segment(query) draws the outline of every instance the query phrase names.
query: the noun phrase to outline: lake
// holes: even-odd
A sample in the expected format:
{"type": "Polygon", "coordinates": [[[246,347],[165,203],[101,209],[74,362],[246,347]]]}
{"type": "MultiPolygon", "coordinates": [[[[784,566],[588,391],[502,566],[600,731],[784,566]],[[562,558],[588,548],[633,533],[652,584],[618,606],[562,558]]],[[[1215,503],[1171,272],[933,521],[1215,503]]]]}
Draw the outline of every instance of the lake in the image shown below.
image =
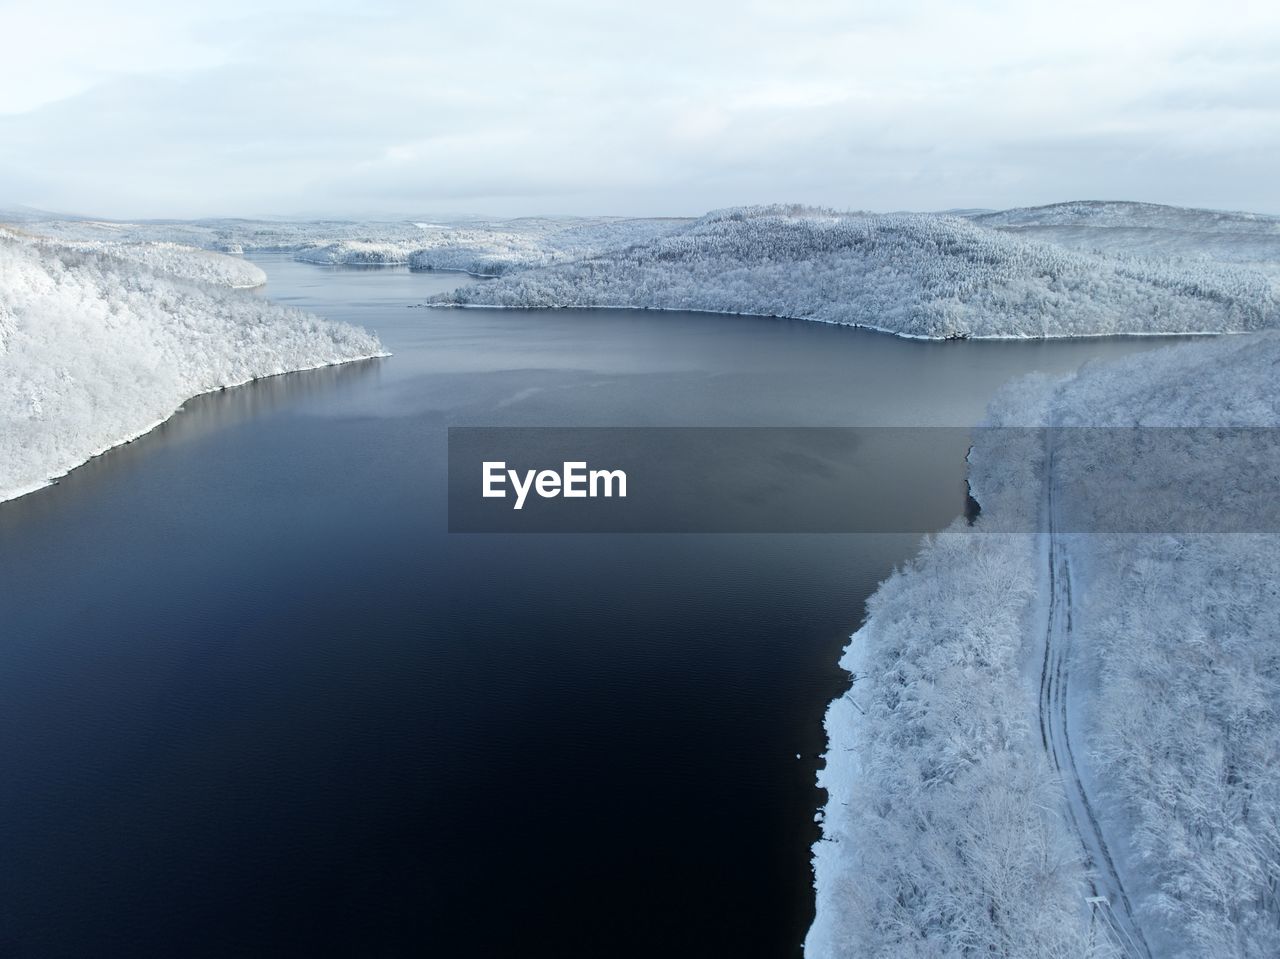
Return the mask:
{"type": "MultiPolygon", "coordinates": [[[[464,276],[325,268],[259,255],[271,281],[261,294],[377,330],[394,357],[272,379],[196,399],[163,427],[0,509],[0,954],[7,957],[444,956],[796,956],[812,914],[810,863],[825,705],[846,686],[836,659],[875,585],[916,550],[918,535],[447,534],[445,432],[449,426],[812,426],[973,424],[1000,383],[1028,370],[1068,371],[1087,359],[1146,350],[1169,340],[926,343],[800,321],[657,312],[409,309],[464,276]]],[[[964,506],[963,461],[941,450],[929,475],[958,516],[964,506]]]]}

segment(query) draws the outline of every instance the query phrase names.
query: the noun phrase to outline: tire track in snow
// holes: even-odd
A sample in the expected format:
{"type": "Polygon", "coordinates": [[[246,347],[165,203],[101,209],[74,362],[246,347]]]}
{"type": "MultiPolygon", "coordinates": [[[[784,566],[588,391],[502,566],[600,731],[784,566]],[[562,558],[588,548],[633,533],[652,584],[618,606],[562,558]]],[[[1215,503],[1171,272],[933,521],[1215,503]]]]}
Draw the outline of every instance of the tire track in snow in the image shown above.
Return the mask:
{"type": "Polygon", "coordinates": [[[1081,842],[1092,897],[1103,897],[1107,904],[1095,903],[1094,916],[1101,915],[1115,943],[1130,959],[1151,959],[1151,954],[1096,817],[1095,808],[1079,775],[1069,729],[1068,702],[1073,631],[1070,563],[1067,549],[1057,532],[1052,431],[1046,433],[1045,508],[1047,524],[1046,546],[1048,582],[1048,599],[1040,686],[1039,719],[1042,742],[1063,783],[1070,821],[1081,842]]]}

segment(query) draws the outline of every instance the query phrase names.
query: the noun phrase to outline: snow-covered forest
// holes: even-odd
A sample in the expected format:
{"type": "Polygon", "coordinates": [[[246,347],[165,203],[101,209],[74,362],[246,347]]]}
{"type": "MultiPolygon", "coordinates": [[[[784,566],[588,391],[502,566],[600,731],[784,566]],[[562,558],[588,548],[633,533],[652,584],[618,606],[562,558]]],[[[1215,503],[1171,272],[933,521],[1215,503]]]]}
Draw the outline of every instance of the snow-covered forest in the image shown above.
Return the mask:
{"type": "Polygon", "coordinates": [[[1092,201],[1067,203],[973,215],[973,222],[1015,235],[1050,242],[1083,251],[1153,257],[1214,261],[1244,265],[1280,280],[1280,217],[1257,214],[1210,211],[1141,203],[1092,201]]]}
{"type": "Polygon", "coordinates": [[[564,262],[652,239],[690,222],[684,219],[605,217],[531,217],[502,220],[467,218],[444,223],[413,221],[318,221],[254,220],[154,221],[136,223],[51,217],[28,213],[0,215],[29,231],[67,241],[107,243],[175,243],[228,253],[264,252],[291,253],[298,260],[319,264],[358,266],[408,264],[417,269],[455,270],[490,276],[526,268],[564,262]]]}
{"type": "Polygon", "coordinates": [[[559,265],[515,273],[496,282],[468,287],[439,297],[441,303],[519,307],[621,306],[774,315],[862,326],[916,337],[1041,337],[1145,333],[1229,332],[1262,329],[1280,323],[1280,298],[1266,274],[1242,267],[1203,259],[1144,257],[1080,251],[995,229],[958,217],[923,214],[846,214],[800,207],[777,206],[721,210],[652,240],[559,265]]]}
{"type": "Polygon", "coordinates": [[[1280,218],[1244,213],[1228,213],[1133,203],[1077,202],[1044,207],[959,215],[846,213],[788,205],[718,210],[695,220],[672,218],[564,217],[383,222],[236,220],[126,223],[23,214],[25,229],[69,241],[105,244],[177,243],[222,252],[286,252],[303,261],[326,265],[399,265],[501,277],[439,298],[439,303],[526,307],[618,306],[774,315],[861,326],[917,337],[1042,337],[1136,333],[1238,332],[1266,328],[1280,322],[1280,218]]]}
{"type": "MultiPolygon", "coordinates": [[[[1073,478],[1099,471],[1107,443],[1060,441],[1071,430],[980,430],[971,457],[971,484],[984,509],[974,528],[958,525],[927,543],[918,558],[881,586],[842,660],[854,679],[849,693],[829,707],[824,838],[815,849],[818,914],[806,945],[810,956],[1119,955],[1151,957],[1266,957],[1280,954],[1280,601],[1280,537],[1272,533],[1195,534],[1173,521],[1165,533],[1058,533],[1081,505],[1073,478]],[[1041,534],[1000,532],[1011,516],[1017,529],[1037,509],[1045,526],[1041,534]]],[[[1280,426],[1280,333],[1177,346],[1086,368],[1063,382],[1032,378],[1009,386],[992,406],[992,426],[1280,426]]]]}
{"type": "Polygon", "coordinates": [[[456,270],[484,276],[496,276],[516,270],[561,263],[655,238],[670,230],[676,221],[659,219],[590,218],[529,218],[501,223],[449,228],[424,228],[422,234],[399,244],[362,243],[358,241],[343,241],[298,254],[298,258],[311,262],[351,264],[376,262],[375,257],[383,257],[382,262],[407,262],[413,269],[456,270]]]}
{"type": "Polygon", "coordinates": [[[136,246],[125,243],[63,243],[0,229],[0,501],[37,489],[93,456],[150,430],[193,395],[271,375],[380,355],[383,351],[375,337],[354,327],[322,319],[232,288],[261,284],[261,270],[243,260],[170,244],[136,246]]]}
{"type": "Polygon", "coordinates": [[[1264,236],[1280,237],[1280,216],[1232,211],[1217,211],[1129,201],[1072,201],[1032,207],[968,214],[977,221],[991,226],[1012,227],[1037,226],[1091,226],[1097,228],[1138,228],[1159,229],[1188,234],[1214,234],[1264,236]]]}
{"type": "Polygon", "coordinates": [[[1034,730],[1035,718],[1021,679],[1035,603],[1035,543],[1031,535],[975,535],[958,528],[933,536],[916,559],[881,586],[868,605],[868,622],[853,638],[841,663],[854,677],[849,693],[833,702],[825,719],[830,743],[819,783],[830,795],[823,816],[823,838],[814,849],[818,914],[805,945],[809,957],[1045,956],[1063,959],[1110,953],[1090,950],[1090,930],[1084,910],[1085,882],[1078,849],[1065,823],[1060,793],[1034,730]]]}
{"type": "Polygon", "coordinates": [[[250,289],[265,285],[267,277],[261,268],[241,258],[170,242],[72,241],[40,241],[52,251],[95,253],[117,260],[142,266],[150,270],[181,279],[235,289],[250,289]]]}

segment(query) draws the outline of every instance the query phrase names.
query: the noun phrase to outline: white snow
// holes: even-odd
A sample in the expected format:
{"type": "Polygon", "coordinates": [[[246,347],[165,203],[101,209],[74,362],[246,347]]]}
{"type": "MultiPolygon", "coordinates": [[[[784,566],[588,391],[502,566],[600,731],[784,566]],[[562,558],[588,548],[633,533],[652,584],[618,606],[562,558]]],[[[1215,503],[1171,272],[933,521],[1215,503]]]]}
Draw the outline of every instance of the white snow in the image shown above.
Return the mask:
{"type": "Polygon", "coordinates": [[[1089,335],[1238,332],[1265,328],[1280,322],[1280,218],[1131,203],[1079,202],[989,213],[872,215],[789,206],[755,207],[715,211],[699,219],[591,217],[378,221],[219,220],[135,223],[26,217],[30,229],[66,240],[114,243],[168,242],[225,252],[286,251],[302,261],[331,265],[400,265],[502,278],[440,298],[455,305],[647,308],[780,316],[847,324],[913,337],[1030,338],[1089,335]]]}
{"type": "MultiPolygon", "coordinates": [[[[814,958],[987,955],[1271,958],[1280,952],[1280,747],[1280,536],[1259,533],[1041,534],[981,532],[1021,527],[1055,490],[1050,515],[1088,509],[1077,497],[1108,444],[1058,440],[1047,469],[1047,433],[1031,430],[980,433],[970,458],[971,486],[984,509],[975,529],[958,525],[927,543],[918,558],[880,587],[841,664],[853,674],[852,690],[828,709],[823,839],[814,849],[817,915],[805,949],[814,958]]],[[[1085,368],[1064,382],[1031,377],[1007,388],[991,407],[992,425],[1121,426],[1280,426],[1280,333],[1270,332],[1169,348],[1085,368]]],[[[1200,465],[1188,459],[1189,482],[1198,481],[1200,465]]]]}
{"type": "Polygon", "coordinates": [[[412,244],[363,240],[344,240],[298,252],[294,258],[300,261],[326,265],[394,265],[408,263],[413,250],[412,244]]]}
{"type": "Polygon", "coordinates": [[[1246,266],[1269,276],[1275,282],[1280,282],[1280,217],[1246,213],[1223,212],[1128,202],[1076,202],[974,215],[974,222],[1022,237],[1038,239],[1082,251],[1175,259],[1209,260],[1246,266]]]}
{"type": "MultiPolygon", "coordinates": [[[[1076,535],[1067,538],[1079,576],[1075,621],[1083,682],[1073,709],[1086,746],[1080,775],[1098,800],[1103,829],[1110,832],[1119,875],[1130,888],[1136,917],[1158,957],[1267,957],[1280,955],[1280,637],[1280,537],[1267,533],[1198,534],[1174,531],[1161,535],[1076,535]]],[[[1067,426],[1100,423],[1124,426],[1280,426],[1280,335],[1268,334],[1169,350],[1084,370],[1057,390],[1055,420],[1067,426]]],[[[1057,471],[1064,489],[1081,489],[1080,477],[1093,467],[1084,449],[1057,471]]],[[[1201,481],[1201,464],[1189,457],[1175,484],[1192,488],[1201,481]]],[[[1251,466],[1214,463],[1223,472],[1247,476],[1251,466]]],[[[1218,447],[1206,444],[1198,458],[1216,461],[1218,447]]],[[[1085,504],[1068,501],[1064,507],[1085,510],[1085,504]]]]}
{"type": "Polygon", "coordinates": [[[98,253],[175,277],[235,289],[251,289],[265,285],[267,278],[265,272],[258,266],[238,257],[169,242],[152,242],[136,243],[105,241],[45,241],[54,249],[92,253],[98,253]]]}
{"type": "Polygon", "coordinates": [[[1060,794],[1038,740],[1021,673],[1024,641],[1032,626],[1036,593],[1034,536],[1013,534],[974,535],[957,527],[930,539],[915,560],[881,586],[869,603],[867,622],[853,637],[840,664],[854,676],[850,692],[830,705],[825,723],[830,741],[819,783],[830,795],[823,816],[823,838],[813,849],[818,913],[806,941],[806,954],[814,959],[988,955],[1081,957],[1089,955],[1078,853],[1063,823],[1060,794]]]}
{"type": "Polygon", "coordinates": [[[571,261],[651,240],[688,221],[657,218],[559,218],[526,218],[441,230],[421,241],[409,261],[417,269],[453,269],[475,274],[493,276],[530,268],[571,261]]]}
{"type": "Polygon", "coordinates": [[[109,249],[53,242],[0,229],[0,501],[40,488],[93,456],[153,429],[194,395],[261,377],[385,354],[376,338],[367,332],[213,284],[240,285],[237,281],[255,278],[256,267],[239,272],[211,254],[164,245],[136,248],[114,243],[109,249]]]}
{"type": "Polygon", "coordinates": [[[1265,274],[1244,267],[1206,261],[1087,253],[994,229],[957,217],[917,214],[847,214],[788,205],[720,210],[653,239],[544,268],[528,269],[440,296],[438,303],[519,307],[631,307],[782,316],[867,327],[916,337],[1041,337],[1131,334],[1232,332],[1261,329],[1280,323],[1280,298],[1265,274]]]}
{"type": "Polygon", "coordinates": [[[454,270],[482,275],[497,275],[513,270],[569,261],[649,240],[689,222],[683,219],[604,217],[535,217],[487,220],[471,218],[451,223],[427,223],[416,221],[339,221],[211,220],[188,222],[159,221],[135,223],[29,216],[21,217],[26,229],[66,241],[95,242],[171,242],[217,251],[240,253],[246,251],[289,252],[302,261],[330,265],[370,265],[409,264],[416,269],[454,270]]]}
{"type": "Polygon", "coordinates": [[[1237,237],[1243,234],[1280,236],[1280,217],[1264,214],[1196,209],[1159,204],[1124,201],[1073,201],[1042,206],[974,213],[971,217],[979,222],[995,226],[1089,226],[1103,228],[1144,228],[1173,230],[1181,232],[1222,233],[1237,237]]]}

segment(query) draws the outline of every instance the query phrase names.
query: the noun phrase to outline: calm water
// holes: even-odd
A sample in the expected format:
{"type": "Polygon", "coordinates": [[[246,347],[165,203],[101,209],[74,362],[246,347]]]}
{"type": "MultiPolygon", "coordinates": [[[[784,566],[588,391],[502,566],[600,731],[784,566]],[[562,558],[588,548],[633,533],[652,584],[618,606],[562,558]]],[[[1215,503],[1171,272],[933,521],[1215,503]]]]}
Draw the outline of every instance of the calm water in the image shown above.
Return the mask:
{"type": "MultiPolygon", "coordinates": [[[[793,321],[661,313],[456,311],[405,308],[459,278],[395,270],[339,271],[261,257],[272,281],[264,294],[377,329],[394,358],[279,378],[196,400],[162,429],[77,471],[57,486],[0,507],[0,954],[7,957],[450,956],[795,956],[812,913],[807,848],[814,841],[822,710],[844,682],[835,661],[873,586],[917,547],[913,536],[451,536],[445,533],[445,428],[450,425],[839,425],[971,423],[998,384],[1021,371],[1071,369],[1087,358],[1151,348],[1152,342],[930,344],[793,321]]],[[[940,454],[935,482],[962,510],[962,464],[940,454]]]]}

